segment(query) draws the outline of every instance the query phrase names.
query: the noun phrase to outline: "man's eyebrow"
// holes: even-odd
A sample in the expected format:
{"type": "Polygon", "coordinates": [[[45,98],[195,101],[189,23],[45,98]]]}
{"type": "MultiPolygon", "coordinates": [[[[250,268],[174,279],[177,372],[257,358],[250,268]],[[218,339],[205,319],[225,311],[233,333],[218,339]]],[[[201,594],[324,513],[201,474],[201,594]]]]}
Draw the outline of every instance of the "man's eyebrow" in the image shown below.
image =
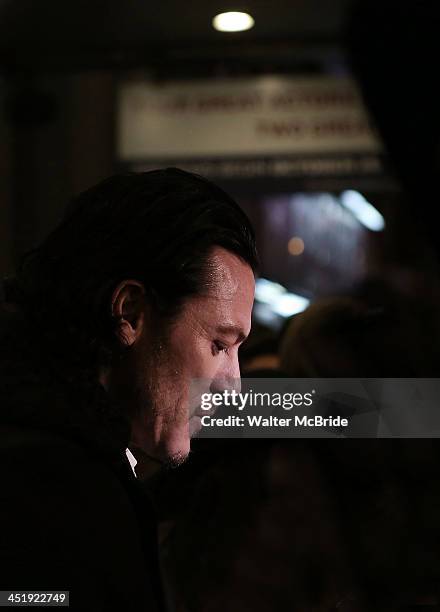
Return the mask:
{"type": "Polygon", "coordinates": [[[242,342],[247,338],[247,335],[240,326],[227,324],[225,325],[221,325],[216,328],[216,332],[221,334],[228,335],[235,335],[237,343],[242,342]]]}

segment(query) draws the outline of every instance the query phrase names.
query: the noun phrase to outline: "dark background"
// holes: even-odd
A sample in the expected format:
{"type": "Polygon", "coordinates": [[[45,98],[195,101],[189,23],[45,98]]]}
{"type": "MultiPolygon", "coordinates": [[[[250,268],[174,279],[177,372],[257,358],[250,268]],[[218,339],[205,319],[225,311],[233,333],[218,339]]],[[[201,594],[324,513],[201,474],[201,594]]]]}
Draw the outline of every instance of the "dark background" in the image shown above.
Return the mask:
{"type": "MultiPolygon", "coordinates": [[[[349,0],[250,1],[244,6],[195,1],[184,7],[178,2],[71,2],[3,0],[0,4],[0,275],[10,274],[22,254],[43,238],[57,222],[69,198],[120,168],[116,154],[116,99],[118,88],[126,79],[147,77],[158,82],[175,79],[274,74],[310,76],[351,74],[350,59],[346,49],[347,22],[355,4],[349,0]],[[233,9],[248,10],[255,18],[255,27],[247,32],[227,34],[214,31],[210,22],[217,12],[233,9]]],[[[292,179],[254,178],[238,180],[222,176],[218,181],[242,203],[256,227],[262,253],[264,275],[311,299],[350,287],[370,274],[391,277],[412,290],[420,280],[419,272],[432,265],[424,231],[415,229],[411,211],[403,199],[392,165],[385,156],[383,172],[370,176],[297,177],[292,179]],[[348,237],[359,256],[353,256],[341,247],[342,228],[328,227],[324,234],[312,235],[312,242],[321,244],[319,255],[314,247],[301,258],[290,258],[284,246],[276,256],[265,244],[285,243],[289,237],[275,233],[271,210],[284,205],[294,193],[335,193],[355,185],[385,216],[387,227],[380,235],[361,229],[348,237]]],[[[394,2],[374,11],[373,2],[368,28],[359,39],[367,57],[375,37],[374,30],[395,19],[394,2]]],[[[417,64],[434,69],[434,49],[414,49],[417,64]]],[[[418,22],[418,40],[423,40],[423,29],[429,26],[434,5],[427,3],[418,22]]],[[[407,124],[425,110],[411,107],[396,108],[407,124]]],[[[405,79],[410,89],[414,71],[400,66],[400,80],[405,79]]],[[[425,217],[437,207],[424,197],[425,217]]],[[[392,31],[384,36],[384,49],[392,46],[392,31]]],[[[419,14],[421,3],[402,3],[419,14]]],[[[286,226],[295,225],[295,213],[286,226]]]]}

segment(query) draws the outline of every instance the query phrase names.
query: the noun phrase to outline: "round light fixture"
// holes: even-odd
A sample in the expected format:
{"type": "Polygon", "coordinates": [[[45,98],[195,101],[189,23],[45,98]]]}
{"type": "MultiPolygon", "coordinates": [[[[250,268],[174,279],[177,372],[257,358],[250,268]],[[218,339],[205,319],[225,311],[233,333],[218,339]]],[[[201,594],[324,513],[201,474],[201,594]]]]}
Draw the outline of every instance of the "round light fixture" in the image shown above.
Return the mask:
{"type": "Polygon", "coordinates": [[[232,11],[230,12],[220,13],[214,17],[212,24],[215,29],[222,32],[236,32],[248,30],[254,26],[254,20],[250,14],[243,12],[232,11]]]}

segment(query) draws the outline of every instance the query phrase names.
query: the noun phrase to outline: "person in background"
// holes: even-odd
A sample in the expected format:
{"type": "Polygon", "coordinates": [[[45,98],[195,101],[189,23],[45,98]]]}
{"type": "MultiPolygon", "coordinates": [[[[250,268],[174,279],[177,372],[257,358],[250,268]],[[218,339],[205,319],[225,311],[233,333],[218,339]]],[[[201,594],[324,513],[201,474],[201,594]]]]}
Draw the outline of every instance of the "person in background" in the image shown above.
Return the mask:
{"type": "Polygon", "coordinates": [[[319,300],[302,313],[294,317],[282,336],[280,347],[280,362],[282,370],[289,376],[298,378],[319,377],[363,378],[437,376],[440,354],[437,343],[432,341],[440,335],[439,327],[433,311],[424,308],[422,304],[399,295],[390,293],[386,300],[369,302],[358,297],[338,297],[319,300]]]}

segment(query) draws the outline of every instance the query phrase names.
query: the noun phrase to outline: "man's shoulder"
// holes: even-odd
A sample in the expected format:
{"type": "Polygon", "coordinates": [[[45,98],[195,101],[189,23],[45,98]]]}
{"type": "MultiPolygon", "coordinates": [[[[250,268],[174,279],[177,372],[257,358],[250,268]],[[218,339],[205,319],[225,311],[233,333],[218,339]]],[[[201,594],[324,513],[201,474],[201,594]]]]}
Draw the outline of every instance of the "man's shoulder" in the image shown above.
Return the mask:
{"type": "Polygon", "coordinates": [[[0,580],[9,589],[11,585],[26,584],[28,589],[57,584],[70,590],[74,608],[84,610],[122,609],[126,610],[155,609],[150,575],[152,571],[145,558],[142,546],[142,535],[133,504],[123,479],[106,461],[82,446],[57,434],[29,429],[0,427],[0,523],[7,527],[0,539],[0,565],[6,569],[0,580]],[[132,566],[127,564],[127,559],[131,560],[132,566]]]}
{"type": "Polygon", "coordinates": [[[44,464],[48,467],[52,465],[67,468],[74,466],[79,469],[86,466],[90,467],[92,457],[82,445],[61,434],[42,429],[10,425],[0,425],[0,454],[3,460],[3,467],[11,467],[11,463],[16,466],[24,464],[32,457],[32,461],[27,464],[30,471],[44,464]]]}
{"type": "Polygon", "coordinates": [[[50,446],[53,448],[57,447],[61,450],[78,454],[82,454],[83,450],[81,446],[59,434],[42,428],[29,427],[25,427],[21,425],[7,424],[0,423],[0,452],[12,454],[29,451],[50,446]]]}
{"type": "Polygon", "coordinates": [[[10,428],[6,437],[6,428],[0,428],[0,514],[14,529],[28,532],[34,538],[50,538],[52,544],[59,538],[60,543],[68,541],[73,548],[81,541],[97,542],[103,551],[108,547],[107,538],[131,541],[138,536],[137,529],[136,513],[125,483],[114,469],[103,460],[80,445],[59,435],[46,432],[14,429],[10,428]]]}
{"type": "MultiPolygon", "coordinates": [[[[16,497],[64,499],[70,503],[81,500],[85,503],[93,499],[95,508],[105,505],[111,496],[114,504],[116,499],[124,499],[124,487],[117,475],[105,460],[80,444],[59,434],[41,430],[7,426],[0,426],[0,468],[1,480],[7,487],[4,493],[10,498],[13,490],[16,497]]],[[[128,509],[130,504],[125,503],[128,509]]]]}

